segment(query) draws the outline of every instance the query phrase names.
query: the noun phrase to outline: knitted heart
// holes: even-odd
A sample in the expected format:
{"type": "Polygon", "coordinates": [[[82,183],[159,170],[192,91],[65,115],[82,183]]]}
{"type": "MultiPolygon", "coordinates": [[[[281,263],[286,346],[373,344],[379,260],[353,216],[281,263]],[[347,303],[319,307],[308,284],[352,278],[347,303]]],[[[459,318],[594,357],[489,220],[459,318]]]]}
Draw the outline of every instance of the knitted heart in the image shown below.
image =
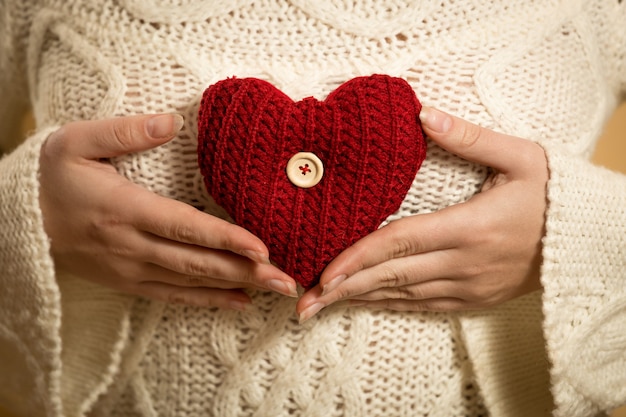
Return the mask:
{"type": "Polygon", "coordinates": [[[230,78],[214,84],[204,92],[199,112],[198,129],[198,155],[200,168],[207,190],[238,224],[255,234],[268,246],[272,261],[306,288],[314,287],[326,265],[343,250],[379,227],[382,222],[399,208],[426,154],[426,144],[418,117],[421,106],[412,89],[404,80],[384,75],[354,78],[340,86],[323,101],[311,97],[295,102],[268,82],[252,78],[230,78]],[[313,167],[321,175],[321,166],[311,167],[303,162],[292,172],[287,171],[288,161],[299,152],[311,152],[323,166],[323,176],[318,184],[306,188],[296,185],[300,179],[307,181],[313,167]]]}

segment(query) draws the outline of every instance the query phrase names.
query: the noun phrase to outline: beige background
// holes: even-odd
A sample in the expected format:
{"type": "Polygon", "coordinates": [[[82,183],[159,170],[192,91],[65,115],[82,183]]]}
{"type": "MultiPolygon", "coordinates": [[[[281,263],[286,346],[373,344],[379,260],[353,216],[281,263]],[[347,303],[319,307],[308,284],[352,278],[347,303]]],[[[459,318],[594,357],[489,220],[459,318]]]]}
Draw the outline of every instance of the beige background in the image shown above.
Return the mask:
{"type": "Polygon", "coordinates": [[[626,102],[616,112],[613,117],[609,122],[604,135],[600,140],[594,156],[594,162],[601,165],[626,173],[626,102]]]}
{"type": "MultiPolygon", "coordinates": [[[[595,163],[602,165],[614,170],[620,171],[626,174],[626,104],[623,104],[617,111],[607,126],[605,133],[598,143],[598,147],[593,159],[595,163]]],[[[622,400],[625,406],[615,411],[610,417],[626,417],[626,398],[622,400]]],[[[11,417],[5,411],[4,413],[0,404],[0,417],[11,417]]],[[[29,121],[25,121],[26,130],[29,130],[29,121]]]]}

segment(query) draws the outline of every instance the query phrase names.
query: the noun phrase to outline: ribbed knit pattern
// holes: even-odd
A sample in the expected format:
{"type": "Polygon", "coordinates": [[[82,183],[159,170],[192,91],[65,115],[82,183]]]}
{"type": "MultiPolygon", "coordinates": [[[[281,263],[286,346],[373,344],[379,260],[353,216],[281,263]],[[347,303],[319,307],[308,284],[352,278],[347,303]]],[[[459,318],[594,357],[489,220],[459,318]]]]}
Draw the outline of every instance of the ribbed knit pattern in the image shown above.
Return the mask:
{"type": "Polygon", "coordinates": [[[209,193],[231,216],[238,223],[262,239],[270,249],[270,258],[280,267],[307,288],[316,284],[325,266],[343,250],[377,228],[390,215],[398,209],[426,155],[426,144],[419,122],[420,104],[410,86],[402,79],[381,75],[353,79],[342,85],[321,102],[312,97],[296,103],[267,82],[256,79],[227,79],[212,86],[204,93],[200,108],[198,132],[198,160],[209,193]],[[289,159],[300,151],[311,152],[321,159],[324,169],[322,181],[314,187],[302,188],[291,183],[286,172],[289,159]]]}
{"type": "MultiPolygon", "coordinates": [[[[51,416],[406,416],[591,417],[623,402],[626,373],[624,233],[626,196],[624,176],[597,169],[586,161],[605,122],[626,89],[626,3],[615,0],[444,1],[408,0],[231,0],[5,0],[0,3],[0,147],[4,153],[17,146],[18,113],[29,99],[37,121],[37,132],[0,161],[0,403],[20,416],[51,416]],[[268,82],[292,101],[315,108],[348,80],[380,73],[405,80],[424,105],[436,106],[485,127],[537,140],[547,149],[550,171],[542,279],[545,291],[528,295],[493,309],[460,314],[406,313],[335,306],[300,326],[294,312],[295,301],[272,293],[251,292],[254,308],[249,314],[160,304],[131,298],[55,271],[38,203],[38,152],[49,131],[68,121],[157,112],[180,112],[187,124],[174,140],[156,149],[111,160],[120,174],[153,191],[224,218],[231,217],[208,193],[197,159],[198,117],[203,91],[222,80],[254,78],[268,82]]],[[[383,222],[433,211],[468,200],[479,190],[488,170],[429,144],[427,156],[397,210],[383,222]]],[[[380,180],[381,196],[392,194],[393,179],[380,180]]],[[[234,203],[232,216],[246,209],[234,203]]],[[[235,168],[224,159],[224,169],[235,168]]],[[[265,105],[256,100],[255,111],[265,105]]]]}
{"type": "Polygon", "coordinates": [[[37,175],[38,157],[41,144],[49,132],[44,131],[30,139],[14,152],[0,160],[1,171],[0,180],[1,199],[0,210],[0,275],[2,282],[0,295],[0,403],[25,415],[36,415],[44,410],[49,415],[56,415],[62,411],[60,395],[60,356],[61,348],[59,334],[61,321],[59,292],[54,280],[54,266],[48,255],[49,241],[43,230],[43,223],[38,206],[38,184],[37,175]],[[23,398],[7,395],[16,390],[22,394],[23,398]]]}

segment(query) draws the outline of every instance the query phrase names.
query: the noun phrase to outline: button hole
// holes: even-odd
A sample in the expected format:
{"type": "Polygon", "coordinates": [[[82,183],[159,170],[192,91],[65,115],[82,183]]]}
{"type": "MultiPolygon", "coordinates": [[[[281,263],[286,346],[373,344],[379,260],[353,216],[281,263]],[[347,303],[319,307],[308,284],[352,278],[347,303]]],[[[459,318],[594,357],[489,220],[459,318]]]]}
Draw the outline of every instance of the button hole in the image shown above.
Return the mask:
{"type": "Polygon", "coordinates": [[[304,166],[299,166],[299,168],[302,172],[301,171],[302,175],[306,175],[309,172],[311,172],[311,169],[309,168],[309,164],[305,164],[304,166]]]}

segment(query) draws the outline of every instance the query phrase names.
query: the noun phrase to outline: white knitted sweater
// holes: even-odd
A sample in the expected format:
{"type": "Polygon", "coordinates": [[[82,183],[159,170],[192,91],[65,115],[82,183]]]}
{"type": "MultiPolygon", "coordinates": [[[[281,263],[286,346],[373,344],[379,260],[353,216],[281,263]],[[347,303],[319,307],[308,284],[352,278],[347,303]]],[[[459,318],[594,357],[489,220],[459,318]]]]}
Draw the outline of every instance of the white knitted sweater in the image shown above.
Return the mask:
{"type": "MultiPolygon", "coordinates": [[[[423,0],[230,0],[2,0],[0,7],[0,146],[5,153],[0,165],[0,407],[22,416],[483,416],[592,416],[626,402],[626,177],[592,166],[587,160],[604,123],[626,90],[626,4],[618,0],[439,1],[423,0]],[[266,293],[252,294],[256,311],[248,314],[149,303],[55,272],[38,204],[38,152],[47,135],[66,121],[158,112],[181,112],[188,123],[177,138],[161,148],[113,160],[120,173],[155,192],[218,213],[203,187],[195,157],[197,112],[201,93],[209,85],[228,76],[253,76],[268,80],[295,99],[313,95],[320,99],[349,78],[373,73],[383,73],[406,78],[424,104],[438,107],[483,126],[538,141],[547,149],[550,173],[542,281],[545,289],[490,310],[463,314],[407,313],[331,308],[301,326],[296,320],[293,300],[266,293]],[[17,120],[30,103],[37,121],[37,131],[18,146],[17,120]]],[[[434,211],[470,198],[478,190],[487,171],[431,145],[424,164],[396,217],[434,211]]]]}

